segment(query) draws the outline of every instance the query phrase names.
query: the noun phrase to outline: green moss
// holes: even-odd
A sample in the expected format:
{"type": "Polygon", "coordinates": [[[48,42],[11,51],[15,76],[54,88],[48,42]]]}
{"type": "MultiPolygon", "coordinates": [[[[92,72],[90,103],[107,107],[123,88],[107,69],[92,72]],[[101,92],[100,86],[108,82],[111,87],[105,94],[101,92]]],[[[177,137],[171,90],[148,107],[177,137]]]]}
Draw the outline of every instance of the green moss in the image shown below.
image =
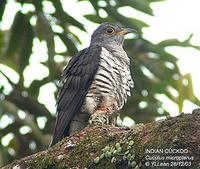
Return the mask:
{"type": "Polygon", "coordinates": [[[51,156],[46,155],[44,156],[40,156],[36,158],[34,158],[34,160],[28,162],[27,165],[29,167],[32,169],[36,169],[35,168],[39,169],[43,169],[47,168],[52,165],[54,164],[53,157],[51,156]]]}
{"type": "Polygon", "coordinates": [[[68,159],[66,160],[70,162],[68,163],[70,167],[77,166],[77,164],[83,167],[87,167],[88,166],[95,161],[97,164],[98,162],[98,160],[93,160],[96,159],[100,159],[100,155],[102,159],[104,155],[101,156],[102,149],[114,139],[113,137],[106,137],[107,132],[106,134],[102,129],[97,128],[97,130],[94,130],[89,133],[84,139],[77,144],[75,149],[73,149],[68,155],[68,159]],[[98,133],[101,132],[101,134],[98,133]],[[80,158],[75,158],[78,157],[80,158]],[[99,144],[100,143],[102,144],[99,144]],[[80,159],[82,160],[79,160],[80,159]]]}
{"type": "Polygon", "coordinates": [[[129,130],[120,135],[118,135],[118,138],[114,140],[109,144],[108,144],[102,149],[102,153],[100,156],[99,154],[98,163],[95,163],[94,168],[116,168],[120,161],[124,161],[125,163],[129,163],[130,167],[134,167],[136,166],[135,155],[135,150],[134,146],[135,142],[133,138],[129,136],[132,134],[132,130],[129,130]]]}

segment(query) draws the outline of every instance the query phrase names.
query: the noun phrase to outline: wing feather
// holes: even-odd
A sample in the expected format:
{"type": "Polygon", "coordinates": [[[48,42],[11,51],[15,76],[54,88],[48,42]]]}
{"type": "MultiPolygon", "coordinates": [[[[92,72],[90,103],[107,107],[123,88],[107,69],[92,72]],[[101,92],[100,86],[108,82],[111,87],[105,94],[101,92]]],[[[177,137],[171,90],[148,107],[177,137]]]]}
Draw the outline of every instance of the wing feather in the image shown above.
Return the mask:
{"type": "Polygon", "coordinates": [[[69,125],[75,114],[79,112],[83,103],[88,90],[91,84],[98,69],[99,65],[101,51],[100,47],[94,46],[96,47],[90,47],[83,50],[77,55],[72,58],[62,74],[61,81],[62,86],[60,90],[58,95],[57,106],[57,111],[58,113],[55,126],[53,138],[51,146],[52,145],[53,145],[63,138],[65,135],[67,128],[68,130],[69,125]]]}

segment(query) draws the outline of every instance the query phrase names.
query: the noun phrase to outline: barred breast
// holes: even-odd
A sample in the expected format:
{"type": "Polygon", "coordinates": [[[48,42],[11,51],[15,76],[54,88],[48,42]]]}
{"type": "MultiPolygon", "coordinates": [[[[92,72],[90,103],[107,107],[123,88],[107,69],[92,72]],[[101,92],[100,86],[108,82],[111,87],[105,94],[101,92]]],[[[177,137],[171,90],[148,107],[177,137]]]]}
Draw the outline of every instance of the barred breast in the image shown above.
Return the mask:
{"type": "Polygon", "coordinates": [[[127,97],[131,95],[130,91],[134,84],[130,74],[129,65],[130,67],[129,59],[125,52],[121,51],[124,53],[119,54],[120,51],[111,51],[106,49],[107,48],[102,47],[102,50],[100,55],[100,59],[99,68],[89,89],[82,107],[82,111],[87,112],[91,114],[99,107],[114,107],[115,111],[119,111],[127,100],[127,97]],[[119,55],[116,54],[118,53],[119,55]]]}

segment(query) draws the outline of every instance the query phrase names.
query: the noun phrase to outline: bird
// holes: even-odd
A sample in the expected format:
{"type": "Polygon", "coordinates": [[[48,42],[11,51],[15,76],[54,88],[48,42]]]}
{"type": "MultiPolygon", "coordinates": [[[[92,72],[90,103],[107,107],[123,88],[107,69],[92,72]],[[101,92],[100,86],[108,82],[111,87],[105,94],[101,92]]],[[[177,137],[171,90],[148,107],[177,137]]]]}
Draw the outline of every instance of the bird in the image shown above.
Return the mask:
{"type": "Polygon", "coordinates": [[[105,123],[115,123],[117,116],[131,94],[131,90],[134,86],[130,71],[130,60],[123,48],[123,44],[125,35],[136,30],[129,28],[123,28],[118,24],[106,22],[99,25],[92,35],[89,47],[82,50],[79,53],[72,57],[68,64],[65,68],[61,76],[60,83],[60,88],[57,100],[57,116],[51,146],[59,142],[63,138],[81,130],[93,121],[105,123]]]}

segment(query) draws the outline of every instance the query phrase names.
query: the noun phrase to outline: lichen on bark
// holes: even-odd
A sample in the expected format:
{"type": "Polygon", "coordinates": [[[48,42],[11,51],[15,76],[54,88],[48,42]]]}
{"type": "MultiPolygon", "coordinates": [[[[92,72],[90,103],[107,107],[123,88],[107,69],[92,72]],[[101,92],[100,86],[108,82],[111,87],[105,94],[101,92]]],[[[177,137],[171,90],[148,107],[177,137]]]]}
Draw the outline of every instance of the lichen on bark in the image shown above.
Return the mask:
{"type": "MultiPolygon", "coordinates": [[[[97,169],[103,168],[110,169],[115,168],[119,169],[134,168],[163,168],[163,166],[152,166],[151,162],[149,167],[145,166],[147,161],[152,162],[153,160],[146,159],[147,155],[153,158],[155,155],[164,156],[171,155],[170,158],[174,156],[183,156],[194,157],[191,161],[191,166],[188,168],[200,168],[200,111],[199,109],[190,114],[182,114],[177,117],[170,117],[165,120],[150,123],[143,125],[144,124],[135,125],[131,128],[106,126],[91,126],[86,128],[81,132],[69,137],[65,138],[60,142],[54,146],[44,151],[32,155],[16,161],[2,168],[4,169],[16,167],[23,168],[37,168],[41,169],[50,168],[72,168],[74,167],[82,169],[87,168],[93,168],[97,169]],[[147,151],[172,150],[182,150],[180,149],[187,150],[187,153],[182,153],[178,152],[174,153],[164,152],[164,154],[160,154],[156,152],[148,155],[147,151]]],[[[165,164],[171,164],[170,159],[165,160],[165,164]]],[[[180,168],[180,166],[174,166],[171,168],[180,168]]]]}

